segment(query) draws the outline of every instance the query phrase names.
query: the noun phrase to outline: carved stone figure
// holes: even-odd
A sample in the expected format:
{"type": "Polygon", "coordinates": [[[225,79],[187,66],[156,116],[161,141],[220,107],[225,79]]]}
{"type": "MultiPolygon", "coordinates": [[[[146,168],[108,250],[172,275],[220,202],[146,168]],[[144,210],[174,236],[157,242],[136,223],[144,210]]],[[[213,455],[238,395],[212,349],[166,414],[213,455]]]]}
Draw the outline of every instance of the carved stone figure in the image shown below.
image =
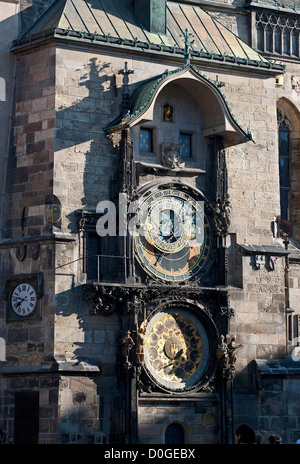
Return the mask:
{"type": "Polygon", "coordinates": [[[229,200],[225,200],[225,201],[221,203],[221,202],[217,201],[214,210],[214,221],[216,229],[219,234],[224,233],[226,234],[229,226],[230,226],[231,222],[230,216],[231,212],[231,208],[229,200]]]}
{"type": "Polygon", "coordinates": [[[171,105],[167,103],[163,108],[163,121],[168,122],[173,122],[173,109],[172,105],[171,105]]]}
{"type": "Polygon", "coordinates": [[[228,356],[228,349],[227,345],[224,340],[224,336],[222,334],[220,337],[220,342],[217,348],[216,356],[217,356],[218,363],[219,363],[221,367],[225,367],[227,366],[228,356]]]}
{"type": "Polygon", "coordinates": [[[236,353],[237,349],[241,347],[243,345],[236,345],[235,339],[236,341],[236,336],[232,336],[230,343],[228,345],[228,360],[230,367],[234,368],[236,361],[237,358],[236,353]]]}
{"type": "Polygon", "coordinates": [[[136,352],[137,360],[138,363],[143,363],[144,361],[144,346],[146,342],[146,337],[145,335],[146,331],[146,327],[141,326],[138,331],[137,338],[136,352]]]}
{"type": "Polygon", "coordinates": [[[162,164],[171,168],[172,169],[177,168],[181,166],[182,159],[181,158],[181,146],[180,144],[176,144],[172,142],[165,150],[164,143],[162,143],[162,164]]]}
{"type": "Polygon", "coordinates": [[[133,347],[135,344],[130,334],[130,331],[127,331],[126,334],[121,341],[121,342],[123,346],[123,356],[125,360],[125,364],[129,362],[129,356],[133,347]]]}

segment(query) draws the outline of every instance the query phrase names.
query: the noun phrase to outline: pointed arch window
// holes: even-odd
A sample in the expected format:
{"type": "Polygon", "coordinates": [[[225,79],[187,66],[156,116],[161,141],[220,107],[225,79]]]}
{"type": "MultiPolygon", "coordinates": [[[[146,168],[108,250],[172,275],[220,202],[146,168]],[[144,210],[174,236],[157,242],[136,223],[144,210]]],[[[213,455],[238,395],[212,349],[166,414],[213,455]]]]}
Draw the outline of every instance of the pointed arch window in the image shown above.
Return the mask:
{"type": "Polygon", "coordinates": [[[299,32],[295,29],[292,34],[292,54],[296,56],[300,55],[299,54],[299,32]]]}
{"type": "Polygon", "coordinates": [[[284,54],[290,55],[290,32],[288,28],[285,28],[283,34],[283,42],[284,54]]]}
{"type": "Polygon", "coordinates": [[[269,52],[273,52],[273,27],[272,29],[271,25],[268,25],[266,29],[266,50],[269,52]]]}
{"type": "Polygon", "coordinates": [[[289,124],[285,116],[280,112],[278,112],[279,132],[279,170],[280,192],[280,197],[281,219],[284,220],[289,220],[289,208],[290,186],[290,131],[289,124]]]}
{"type": "Polygon", "coordinates": [[[257,27],[257,46],[259,50],[263,51],[264,49],[264,28],[262,24],[258,24],[257,27]]]}
{"type": "Polygon", "coordinates": [[[281,54],[281,29],[277,26],[275,29],[275,47],[275,52],[281,54]]]}
{"type": "Polygon", "coordinates": [[[258,50],[267,53],[285,55],[299,58],[300,52],[299,38],[300,32],[300,24],[299,20],[293,17],[287,17],[285,14],[281,15],[266,13],[262,14],[257,12],[256,17],[256,37],[253,37],[253,43],[258,50]]]}

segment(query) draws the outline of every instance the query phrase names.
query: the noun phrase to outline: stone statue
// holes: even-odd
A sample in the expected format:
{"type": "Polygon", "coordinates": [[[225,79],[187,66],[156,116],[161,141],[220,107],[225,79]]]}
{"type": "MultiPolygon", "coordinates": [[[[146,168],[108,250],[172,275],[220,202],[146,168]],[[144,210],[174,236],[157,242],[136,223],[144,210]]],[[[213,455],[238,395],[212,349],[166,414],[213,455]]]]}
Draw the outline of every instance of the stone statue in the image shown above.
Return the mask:
{"type": "Polygon", "coordinates": [[[234,368],[236,361],[237,358],[236,353],[237,349],[241,347],[243,345],[236,345],[235,339],[236,341],[236,336],[232,336],[230,343],[228,345],[228,360],[230,367],[234,368]]]}
{"type": "Polygon", "coordinates": [[[220,342],[217,348],[216,354],[218,362],[222,368],[227,366],[228,356],[228,349],[227,345],[224,340],[224,336],[222,334],[220,337],[220,342]]]}
{"type": "Polygon", "coordinates": [[[145,333],[146,335],[146,327],[141,326],[138,331],[137,336],[136,354],[138,363],[143,363],[144,361],[144,346],[146,342],[146,338],[145,333]]]}
{"type": "Polygon", "coordinates": [[[163,109],[163,121],[168,122],[173,122],[173,108],[170,104],[166,104],[163,109]]]}
{"type": "Polygon", "coordinates": [[[128,363],[130,353],[132,349],[135,344],[131,336],[130,335],[130,331],[127,331],[126,334],[121,341],[121,342],[123,346],[123,356],[125,360],[125,363],[128,363]]]}
{"type": "Polygon", "coordinates": [[[180,144],[176,144],[172,142],[165,150],[164,143],[162,143],[162,164],[173,169],[180,167],[182,162],[181,155],[181,146],[180,144]]]}
{"type": "Polygon", "coordinates": [[[214,211],[214,218],[215,226],[216,228],[219,233],[224,232],[226,232],[231,223],[231,219],[230,216],[231,212],[231,208],[229,200],[225,200],[223,203],[217,202],[215,207],[213,211],[214,211]]]}

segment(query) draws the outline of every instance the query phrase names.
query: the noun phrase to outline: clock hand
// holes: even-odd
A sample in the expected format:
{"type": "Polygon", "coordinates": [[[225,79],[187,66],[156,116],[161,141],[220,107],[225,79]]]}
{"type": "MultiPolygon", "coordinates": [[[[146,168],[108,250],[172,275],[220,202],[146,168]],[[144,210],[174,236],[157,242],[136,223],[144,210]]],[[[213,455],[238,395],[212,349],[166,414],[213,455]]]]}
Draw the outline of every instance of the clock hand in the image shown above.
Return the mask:
{"type": "Polygon", "coordinates": [[[159,254],[161,255],[157,258],[155,265],[160,264],[163,259],[165,256],[166,255],[172,253],[168,251],[164,252],[159,254]]]}
{"type": "Polygon", "coordinates": [[[177,240],[174,234],[172,233],[166,241],[167,243],[171,243],[169,242],[174,238],[177,240]]]}
{"type": "Polygon", "coordinates": [[[168,367],[173,366],[173,364],[171,361],[170,363],[162,366],[159,370],[162,370],[168,367]]]}
{"type": "Polygon", "coordinates": [[[160,254],[160,255],[156,260],[155,265],[160,264],[166,253],[165,251],[164,253],[160,254]]]}
{"type": "Polygon", "coordinates": [[[12,298],[14,298],[18,299],[22,301],[26,301],[27,300],[27,296],[26,298],[23,298],[15,296],[12,298]]]}

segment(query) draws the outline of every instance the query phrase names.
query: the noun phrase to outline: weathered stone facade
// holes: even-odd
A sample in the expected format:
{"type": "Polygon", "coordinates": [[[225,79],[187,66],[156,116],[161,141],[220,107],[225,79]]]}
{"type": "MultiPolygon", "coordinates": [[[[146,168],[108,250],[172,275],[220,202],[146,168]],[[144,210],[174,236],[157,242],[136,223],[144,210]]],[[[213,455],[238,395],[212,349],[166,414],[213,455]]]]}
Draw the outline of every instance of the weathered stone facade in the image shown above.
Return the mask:
{"type": "MultiPolygon", "coordinates": [[[[5,442],[72,443],[169,443],[168,427],[175,425],[182,432],[181,443],[201,444],[234,443],[233,428],[241,422],[249,422],[258,434],[261,429],[279,433],[287,444],[295,442],[300,432],[299,398],[300,374],[297,346],[299,334],[299,155],[299,99],[297,79],[299,56],[262,49],[256,34],[256,12],[273,12],[273,4],[222,2],[180,1],[167,2],[166,24],[154,24],[153,28],[167,27],[167,33],[150,30],[136,21],[140,1],[136,0],[136,12],[128,0],[92,7],[78,1],[76,13],[69,1],[17,2],[1,1],[20,15],[19,28],[11,38],[11,52],[4,58],[14,65],[14,86],[8,93],[3,122],[6,132],[10,114],[11,126],[7,147],[1,138],[2,188],[1,280],[3,284],[0,311],[0,335],[6,346],[5,360],[0,360],[0,424],[5,432],[5,442]],[[118,207],[121,193],[129,200],[159,198],[159,192],[179,191],[179,197],[200,201],[206,213],[207,249],[203,267],[192,276],[193,260],[185,264],[192,277],[171,281],[176,271],[157,266],[130,236],[98,237],[97,225],[111,201],[118,207]],[[290,170],[289,213],[293,232],[287,236],[281,234],[278,132],[278,110],[288,126],[290,170]],[[172,371],[161,375],[163,359],[174,359],[166,347],[167,340],[193,348],[190,326],[201,347],[201,361],[185,352],[189,363],[175,355],[173,370],[178,377],[171,379],[172,371]],[[25,282],[37,289],[37,305],[30,317],[24,318],[10,300],[13,289],[25,282]],[[221,334],[228,345],[233,335],[238,346],[237,360],[225,362],[217,356],[221,334]],[[172,143],[182,151],[181,135],[191,141],[191,153],[172,164],[167,154],[172,143]],[[19,417],[26,399],[38,416],[27,423],[28,435],[24,434],[27,416],[19,417]],[[146,354],[139,352],[138,337],[142,326],[147,328],[146,354]],[[141,128],[152,136],[150,149],[141,146],[141,128]],[[177,321],[184,336],[175,335],[170,317],[177,321]],[[164,339],[155,344],[159,324],[164,325],[164,339]],[[135,343],[125,353],[127,330],[135,343]],[[193,37],[181,35],[188,23],[193,37]],[[171,117],[164,114],[166,107],[173,111],[171,117]]],[[[299,19],[300,10],[275,10],[275,14],[299,19]]],[[[166,252],[158,257],[163,262],[166,252]]]]}

